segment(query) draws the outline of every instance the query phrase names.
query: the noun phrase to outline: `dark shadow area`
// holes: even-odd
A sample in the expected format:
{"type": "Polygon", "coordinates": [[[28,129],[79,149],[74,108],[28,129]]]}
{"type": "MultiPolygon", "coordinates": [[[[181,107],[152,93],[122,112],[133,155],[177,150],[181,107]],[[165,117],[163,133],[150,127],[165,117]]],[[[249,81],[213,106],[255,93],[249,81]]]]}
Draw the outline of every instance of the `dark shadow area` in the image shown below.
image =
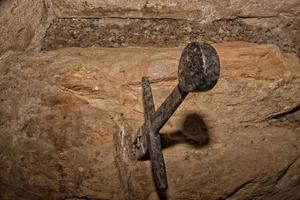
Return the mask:
{"type": "MultiPolygon", "coordinates": [[[[209,137],[209,133],[208,128],[205,122],[201,116],[197,113],[189,113],[184,120],[183,127],[182,125],[182,130],[167,134],[161,133],[160,132],[162,148],[167,148],[180,143],[186,143],[196,148],[199,148],[208,144],[210,139],[209,137]]],[[[167,191],[161,191],[157,190],[157,195],[158,193],[159,200],[169,200],[168,196],[167,191]]]]}
{"type": "MultiPolygon", "coordinates": [[[[167,148],[168,148],[177,144],[184,143],[191,145],[195,148],[200,148],[208,144],[210,140],[208,128],[203,118],[197,113],[191,113],[187,114],[182,125],[181,130],[175,131],[172,133],[165,134],[165,133],[160,132],[161,141],[162,147],[162,149],[167,148]]],[[[161,190],[157,190],[157,194],[159,199],[162,200],[169,200],[168,196],[167,191],[161,190]]],[[[150,160],[150,156],[148,151],[141,160],[142,161],[150,160]]]]}
{"type": "Polygon", "coordinates": [[[160,133],[162,146],[163,149],[177,144],[180,143],[186,143],[191,145],[195,147],[201,147],[208,144],[209,142],[209,132],[206,124],[202,117],[197,113],[191,113],[186,116],[186,117],[183,124],[182,130],[174,132],[175,133],[166,134],[160,133]]]}
{"type": "MultiPolygon", "coordinates": [[[[161,144],[163,149],[173,146],[177,144],[182,143],[188,144],[196,148],[199,148],[208,144],[210,139],[209,138],[209,133],[208,128],[205,122],[201,116],[197,113],[189,113],[184,120],[184,122],[181,130],[166,134],[162,132],[160,132],[161,144]]],[[[141,161],[145,161],[150,160],[150,156],[148,151],[140,160],[141,161]]]]}
{"type": "Polygon", "coordinates": [[[159,199],[160,200],[168,200],[169,199],[167,193],[167,191],[157,191],[157,192],[159,199]]]}

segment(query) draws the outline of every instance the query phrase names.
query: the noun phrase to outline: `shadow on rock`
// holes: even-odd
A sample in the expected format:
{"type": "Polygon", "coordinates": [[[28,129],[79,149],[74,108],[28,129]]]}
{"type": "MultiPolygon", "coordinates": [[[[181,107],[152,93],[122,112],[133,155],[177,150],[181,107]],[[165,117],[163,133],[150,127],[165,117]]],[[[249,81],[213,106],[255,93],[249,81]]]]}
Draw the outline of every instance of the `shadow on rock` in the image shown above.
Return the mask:
{"type": "Polygon", "coordinates": [[[208,144],[209,142],[209,132],[206,124],[202,117],[197,113],[191,113],[186,116],[186,117],[184,121],[183,126],[181,131],[176,131],[172,133],[168,134],[165,134],[161,133],[161,138],[162,146],[163,148],[167,148],[176,144],[181,143],[186,143],[191,145],[195,147],[201,147],[208,144]]]}

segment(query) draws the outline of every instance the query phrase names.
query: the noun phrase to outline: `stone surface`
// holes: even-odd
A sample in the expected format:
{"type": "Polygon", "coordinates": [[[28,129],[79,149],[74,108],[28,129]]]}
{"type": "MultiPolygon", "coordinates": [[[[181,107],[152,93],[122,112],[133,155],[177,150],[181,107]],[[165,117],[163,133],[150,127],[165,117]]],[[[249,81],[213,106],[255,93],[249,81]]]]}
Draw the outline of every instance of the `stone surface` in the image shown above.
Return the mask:
{"type": "Polygon", "coordinates": [[[29,48],[40,48],[41,43],[40,42],[45,34],[47,23],[48,25],[51,20],[49,9],[49,5],[44,1],[26,0],[27,1],[19,0],[2,0],[0,3],[0,41],[1,45],[0,50],[0,56],[8,51],[23,51],[29,48]]]}
{"type": "MultiPolygon", "coordinates": [[[[69,48],[45,52],[16,54],[0,59],[0,192],[0,199],[158,199],[154,188],[149,161],[138,162],[129,159],[129,142],[136,130],[143,122],[140,81],[142,76],[146,75],[150,77],[156,107],[159,106],[177,83],[176,77],[179,58],[183,48],[118,48],[110,49],[88,48],[69,48]]],[[[220,56],[221,68],[221,77],[215,88],[210,92],[190,94],[178,110],[161,131],[163,136],[164,154],[168,176],[169,189],[166,195],[171,199],[287,199],[293,200],[300,198],[300,138],[299,134],[300,126],[299,110],[300,100],[300,67],[299,60],[295,54],[282,53],[275,45],[259,45],[240,42],[213,44],[220,56]]]]}
{"type": "Polygon", "coordinates": [[[51,50],[66,47],[89,47],[93,46],[102,47],[125,47],[132,46],[155,47],[174,47],[182,45],[190,41],[204,41],[213,42],[234,41],[238,40],[259,43],[271,43],[276,44],[285,51],[299,53],[299,41],[298,37],[299,33],[299,18],[291,18],[283,20],[273,20],[277,23],[263,26],[266,22],[262,20],[257,19],[258,23],[253,19],[248,20],[244,19],[221,19],[210,22],[192,21],[184,19],[118,19],[114,18],[104,19],[83,19],[75,18],[64,18],[54,20],[42,41],[42,50],[51,50]],[[279,23],[281,27],[277,27],[279,23]]]}
{"type": "Polygon", "coordinates": [[[213,0],[209,1],[187,0],[182,1],[142,0],[124,0],[118,1],[106,0],[102,1],[86,0],[57,0],[41,1],[3,0],[0,4],[1,43],[0,54],[4,54],[7,50],[24,50],[28,49],[43,50],[52,50],[67,47],[90,47],[94,46],[105,47],[123,47],[132,46],[155,47],[178,47],[190,41],[198,40],[214,42],[235,41],[239,40],[258,43],[270,43],[278,45],[281,49],[287,52],[296,52],[299,58],[300,41],[298,37],[300,33],[300,5],[299,0],[279,1],[261,0],[233,1],[225,0],[219,1],[213,0]]]}
{"type": "Polygon", "coordinates": [[[262,1],[254,0],[247,1],[233,0],[224,0],[220,1],[214,0],[207,1],[189,0],[175,0],[171,1],[157,0],[118,0],[120,1],[108,0],[97,1],[89,0],[51,0],[55,12],[58,17],[63,18],[73,16],[78,16],[87,18],[94,17],[111,17],[134,18],[161,18],[190,19],[203,19],[212,20],[230,16],[253,17],[253,16],[260,17],[269,17],[288,13],[291,15],[295,15],[299,14],[300,5],[298,0],[290,0],[285,2],[278,0],[271,1],[269,0],[260,0],[262,1]]]}

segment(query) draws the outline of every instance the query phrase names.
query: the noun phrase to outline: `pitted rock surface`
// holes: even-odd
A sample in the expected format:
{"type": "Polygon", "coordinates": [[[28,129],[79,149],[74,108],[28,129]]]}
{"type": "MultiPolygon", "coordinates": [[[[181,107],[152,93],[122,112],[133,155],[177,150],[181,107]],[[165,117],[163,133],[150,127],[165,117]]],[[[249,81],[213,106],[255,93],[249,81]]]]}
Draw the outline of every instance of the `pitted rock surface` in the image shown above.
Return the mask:
{"type": "MultiPolygon", "coordinates": [[[[31,52],[9,55],[0,59],[0,192],[0,198],[5,200],[14,199],[157,199],[149,162],[136,162],[129,159],[127,155],[119,152],[128,152],[128,142],[137,129],[143,122],[143,114],[140,83],[142,75],[150,77],[156,108],[160,105],[177,83],[178,63],[183,47],[177,48],[102,48],[69,48],[37,53],[31,52]]],[[[282,53],[275,45],[261,45],[239,42],[213,44],[220,58],[221,68],[220,79],[213,90],[203,93],[190,94],[161,131],[164,138],[164,154],[168,176],[169,189],[167,194],[170,199],[287,199],[292,200],[300,198],[300,157],[299,142],[300,69],[299,60],[295,54],[282,53]]]]}
{"type": "Polygon", "coordinates": [[[126,0],[118,1],[106,0],[102,1],[86,0],[45,0],[37,2],[32,0],[25,1],[17,0],[2,0],[0,4],[0,40],[1,44],[0,55],[5,56],[9,51],[52,50],[68,47],[130,47],[134,46],[147,47],[176,47],[184,45],[191,41],[202,41],[216,43],[231,41],[243,41],[259,43],[276,44],[286,52],[294,52],[299,56],[299,49],[300,45],[299,36],[300,32],[299,1],[295,0],[284,1],[276,0],[247,1],[219,0],[208,1],[188,0],[181,1],[143,0],[126,0]]]}

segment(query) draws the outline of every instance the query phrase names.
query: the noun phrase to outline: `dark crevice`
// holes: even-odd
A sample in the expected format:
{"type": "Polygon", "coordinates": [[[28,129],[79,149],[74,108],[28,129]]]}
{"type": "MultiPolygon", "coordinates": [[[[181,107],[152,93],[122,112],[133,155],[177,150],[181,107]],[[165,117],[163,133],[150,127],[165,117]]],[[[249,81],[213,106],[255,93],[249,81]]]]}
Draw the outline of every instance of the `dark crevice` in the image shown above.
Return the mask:
{"type": "Polygon", "coordinates": [[[277,15],[266,15],[264,16],[237,16],[236,19],[262,19],[275,18],[279,16],[277,15]]]}
{"type": "Polygon", "coordinates": [[[97,19],[112,19],[129,20],[172,20],[176,21],[177,20],[194,21],[195,20],[181,18],[169,17],[133,17],[111,16],[108,17],[104,16],[99,17],[97,16],[81,16],[77,17],[71,16],[65,16],[63,17],[59,17],[57,18],[62,20],[67,19],[79,19],[77,20],[84,19],[90,20],[97,19]]]}
{"type": "Polygon", "coordinates": [[[249,180],[251,181],[247,181],[239,186],[233,190],[224,194],[223,196],[218,199],[219,200],[225,200],[233,196],[243,189],[249,185],[254,183],[253,180],[249,180]]]}
{"type": "Polygon", "coordinates": [[[218,199],[221,200],[226,200],[234,196],[239,192],[244,189],[251,184],[258,183],[260,186],[256,191],[251,194],[245,199],[261,199],[261,197],[267,198],[269,196],[276,194],[277,191],[274,188],[286,175],[291,168],[296,162],[299,158],[300,156],[298,156],[290,162],[284,169],[279,172],[277,177],[278,178],[274,179],[271,177],[270,177],[266,179],[261,179],[260,181],[253,179],[244,183],[229,193],[226,194],[222,197],[218,199]]]}
{"type": "Polygon", "coordinates": [[[104,198],[97,198],[86,196],[71,196],[64,199],[67,200],[108,200],[110,199],[104,198]]]}
{"type": "Polygon", "coordinates": [[[266,118],[265,120],[274,119],[279,119],[287,116],[300,111],[300,105],[297,105],[297,106],[286,111],[279,113],[273,115],[266,118]]]}
{"type": "Polygon", "coordinates": [[[297,156],[287,167],[282,170],[276,180],[276,186],[280,181],[281,180],[282,180],[288,172],[290,168],[294,165],[299,158],[300,156],[297,156]]]}

